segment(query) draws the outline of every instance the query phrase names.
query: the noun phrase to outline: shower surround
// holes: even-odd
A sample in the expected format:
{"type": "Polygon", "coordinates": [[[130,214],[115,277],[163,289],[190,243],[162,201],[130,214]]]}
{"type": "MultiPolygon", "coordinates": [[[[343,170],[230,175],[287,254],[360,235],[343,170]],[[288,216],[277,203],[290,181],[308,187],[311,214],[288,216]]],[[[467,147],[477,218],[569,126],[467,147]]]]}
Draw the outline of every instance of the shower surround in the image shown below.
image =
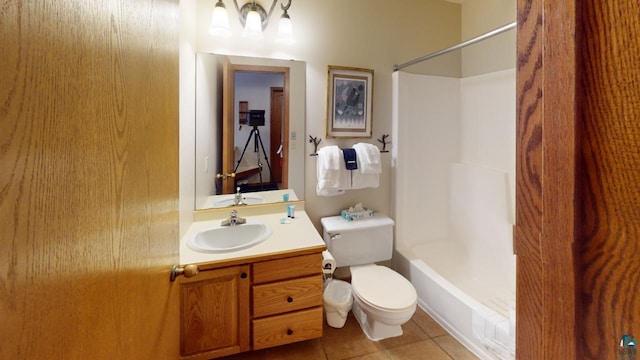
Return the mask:
{"type": "Polygon", "coordinates": [[[392,149],[394,212],[396,223],[396,243],[395,268],[408,278],[417,289],[420,305],[465,345],[483,359],[512,359],[515,352],[515,258],[513,254],[512,233],[515,204],[515,68],[464,78],[453,78],[410,74],[402,72],[394,72],[394,111],[392,149]]]}

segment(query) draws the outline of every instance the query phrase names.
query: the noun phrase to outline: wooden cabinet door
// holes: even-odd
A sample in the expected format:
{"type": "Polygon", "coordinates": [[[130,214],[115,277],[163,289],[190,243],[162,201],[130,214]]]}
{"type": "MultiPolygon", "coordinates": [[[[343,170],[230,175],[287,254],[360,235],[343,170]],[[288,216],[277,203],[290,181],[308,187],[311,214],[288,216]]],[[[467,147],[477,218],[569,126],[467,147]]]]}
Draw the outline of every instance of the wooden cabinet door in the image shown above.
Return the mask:
{"type": "Polygon", "coordinates": [[[180,342],[180,351],[183,358],[206,359],[233,354],[249,350],[249,294],[250,288],[249,265],[241,265],[202,272],[193,278],[183,278],[181,282],[180,295],[181,321],[180,342]]]}

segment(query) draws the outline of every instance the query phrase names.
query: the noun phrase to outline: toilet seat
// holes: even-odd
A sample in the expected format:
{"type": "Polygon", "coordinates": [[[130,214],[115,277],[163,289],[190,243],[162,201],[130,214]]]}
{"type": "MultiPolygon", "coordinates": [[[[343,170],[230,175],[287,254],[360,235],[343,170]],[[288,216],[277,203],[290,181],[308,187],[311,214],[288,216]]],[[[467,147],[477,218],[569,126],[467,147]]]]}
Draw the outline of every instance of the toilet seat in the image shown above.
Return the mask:
{"type": "Polygon", "coordinates": [[[417,300],[417,294],[414,287],[408,280],[398,273],[387,267],[370,264],[371,265],[351,266],[352,284],[353,293],[362,301],[372,307],[380,310],[392,312],[401,312],[416,306],[417,300]]]}

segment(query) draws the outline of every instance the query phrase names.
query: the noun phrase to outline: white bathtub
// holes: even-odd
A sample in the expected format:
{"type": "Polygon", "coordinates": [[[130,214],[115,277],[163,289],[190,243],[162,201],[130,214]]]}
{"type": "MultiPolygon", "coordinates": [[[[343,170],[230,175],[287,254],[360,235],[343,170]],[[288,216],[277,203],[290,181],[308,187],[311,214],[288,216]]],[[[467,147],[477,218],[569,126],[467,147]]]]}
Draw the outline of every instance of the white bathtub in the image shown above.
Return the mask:
{"type": "Polygon", "coordinates": [[[395,254],[395,269],[410,280],[418,292],[419,305],[453,336],[481,359],[513,359],[515,351],[515,278],[509,274],[515,274],[515,258],[511,269],[499,269],[501,262],[488,262],[480,268],[474,268],[479,262],[471,260],[467,250],[461,242],[449,239],[444,239],[414,246],[410,249],[397,250],[395,254]]]}
{"type": "MultiPolygon", "coordinates": [[[[506,172],[472,164],[450,164],[449,190],[448,213],[444,235],[436,236],[428,230],[439,227],[433,222],[429,223],[429,219],[409,221],[397,220],[395,263],[397,270],[408,278],[417,290],[420,305],[447,330],[482,359],[511,359],[515,348],[515,258],[512,247],[512,205],[509,194],[509,178],[506,172]]],[[[427,207],[432,204],[427,200],[423,200],[427,207]]]]}

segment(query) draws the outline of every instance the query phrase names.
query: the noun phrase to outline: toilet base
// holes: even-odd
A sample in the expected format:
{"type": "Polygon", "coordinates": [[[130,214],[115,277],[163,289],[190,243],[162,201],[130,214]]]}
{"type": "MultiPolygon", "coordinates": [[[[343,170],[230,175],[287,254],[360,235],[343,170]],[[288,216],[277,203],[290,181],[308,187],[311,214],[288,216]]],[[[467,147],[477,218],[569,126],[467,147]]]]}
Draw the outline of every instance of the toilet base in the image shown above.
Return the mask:
{"type": "Polygon", "coordinates": [[[387,325],[369,318],[366,313],[362,310],[357,301],[353,301],[352,311],[362,330],[369,339],[373,341],[378,341],[389,338],[400,336],[404,333],[403,332],[401,325],[387,325]]]}

